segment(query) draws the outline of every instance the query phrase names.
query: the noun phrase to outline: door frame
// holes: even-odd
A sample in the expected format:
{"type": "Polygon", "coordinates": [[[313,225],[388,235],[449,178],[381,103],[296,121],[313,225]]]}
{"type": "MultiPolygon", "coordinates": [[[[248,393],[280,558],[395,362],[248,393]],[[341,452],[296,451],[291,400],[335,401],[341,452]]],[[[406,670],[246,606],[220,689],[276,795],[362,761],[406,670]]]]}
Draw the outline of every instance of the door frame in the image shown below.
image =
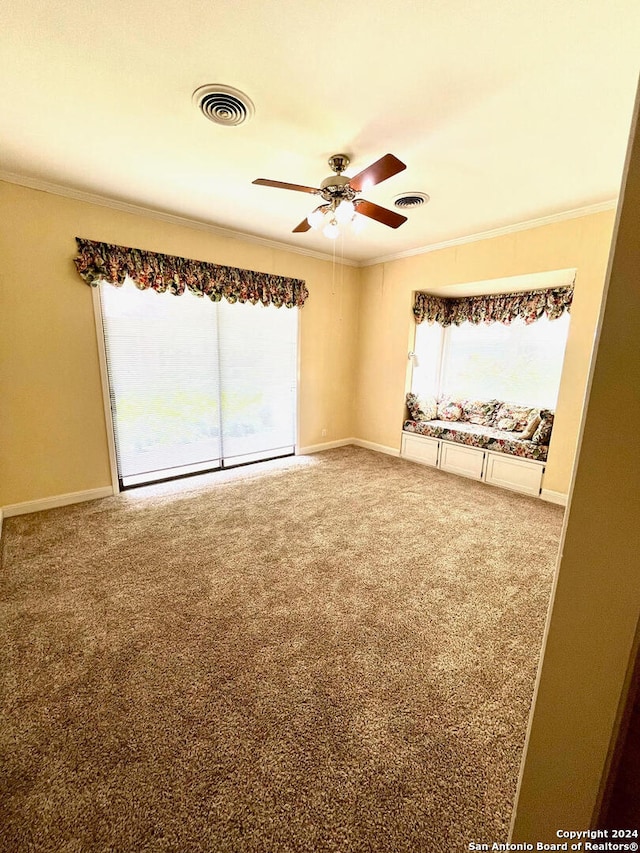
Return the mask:
{"type": "Polygon", "coordinates": [[[116,448],[107,367],[107,361],[104,336],[103,318],[99,288],[102,284],[98,283],[92,290],[93,306],[101,384],[104,416],[112,486],[114,495],[118,495],[121,491],[117,463],[116,448]]]}

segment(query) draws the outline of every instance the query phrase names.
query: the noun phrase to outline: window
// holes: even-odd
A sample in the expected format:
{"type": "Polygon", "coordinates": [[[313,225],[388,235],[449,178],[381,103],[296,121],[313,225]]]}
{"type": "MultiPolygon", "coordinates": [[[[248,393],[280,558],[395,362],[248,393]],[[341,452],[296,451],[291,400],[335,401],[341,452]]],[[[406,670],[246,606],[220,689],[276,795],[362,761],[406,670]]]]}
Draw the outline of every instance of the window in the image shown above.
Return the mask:
{"type": "Polygon", "coordinates": [[[419,362],[413,373],[413,391],[418,394],[487,400],[496,399],[554,409],[557,401],[570,318],[566,311],[561,317],[551,320],[544,316],[527,326],[521,318],[515,319],[511,325],[496,323],[475,325],[467,322],[446,327],[425,322],[416,327],[415,351],[419,362]]]}
{"type": "Polygon", "coordinates": [[[101,282],[100,291],[108,374],[120,483],[124,487],[211,469],[290,454],[295,451],[297,346],[297,309],[281,307],[210,301],[187,292],[180,296],[138,289],[128,280],[120,289],[101,282]]]}

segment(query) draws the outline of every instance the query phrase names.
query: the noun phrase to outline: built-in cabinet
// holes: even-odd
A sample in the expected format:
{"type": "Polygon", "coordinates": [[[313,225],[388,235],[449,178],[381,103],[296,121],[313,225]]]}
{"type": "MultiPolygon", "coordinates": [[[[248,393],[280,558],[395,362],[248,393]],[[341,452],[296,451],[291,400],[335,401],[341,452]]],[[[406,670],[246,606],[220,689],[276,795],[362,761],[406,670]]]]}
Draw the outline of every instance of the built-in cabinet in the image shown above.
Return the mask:
{"type": "Polygon", "coordinates": [[[402,432],[401,456],[408,459],[438,468],[445,471],[534,496],[540,495],[545,463],[459,444],[436,438],[402,432]]]}
{"type": "Polygon", "coordinates": [[[438,439],[411,434],[403,433],[402,442],[401,455],[414,461],[420,462],[437,467],[438,465],[440,442],[438,439]]]}
{"type": "Polygon", "coordinates": [[[439,466],[442,470],[479,480],[483,478],[485,459],[484,452],[472,447],[441,441],[439,466]]]}

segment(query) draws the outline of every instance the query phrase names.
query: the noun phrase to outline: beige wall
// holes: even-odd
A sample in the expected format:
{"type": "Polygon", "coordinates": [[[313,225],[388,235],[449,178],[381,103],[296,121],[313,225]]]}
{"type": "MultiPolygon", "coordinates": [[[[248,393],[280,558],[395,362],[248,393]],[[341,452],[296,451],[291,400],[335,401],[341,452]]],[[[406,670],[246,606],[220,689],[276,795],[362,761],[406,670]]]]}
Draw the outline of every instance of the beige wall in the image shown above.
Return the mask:
{"type": "Polygon", "coordinates": [[[110,485],[110,475],[91,290],[77,275],[72,260],[76,252],[75,235],[304,279],[311,294],[300,315],[300,446],[307,446],[352,436],[359,270],[313,258],[117,210],[0,182],[0,318],[0,383],[2,406],[0,425],[0,507],[110,485]]]}
{"type": "Polygon", "coordinates": [[[640,133],[636,132],[613,250],[610,277],[572,492],[563,537],[563,542],[525,758],[513,832],[513,841],[557,841],[557,829],[585,829],[596,825],[598,806],[636,651],[640,621],[640,456],[637,443],[625,429],[603,428],[614,412],[624,412],[625,423],[635,424],[640,421],[640,309],[638,224],[640,217],[640,133]]]}
{"type": "Polygon", "coordinates": [[[0,183],[1,243],[0,294],[4,331],[0,338],[0,380],[5,413],[0,422],[0,506],[108,486],[110,477],[90,289],[78,277],[72,263],[76,235],[306,279],[312,295],[301,312],[300,444],[301,448],[353,437],[398,450],[404,408],[404,393],[410,378],[407,355],[415,329],[411,312],[412,292],[417,289],[573,267],[578,269],[570,333],[560,396],[544,486],[546,490],[567,493],[595,327],[600,304],[614,213],[605,212],[361,269],[344,266],[277,249],[5,183],[0,183]]]}
{"type": "Polygon", "coordinates": [[[405,387],[408,377],[407,354],[415,327],[411,311],[413,291],[436,286],[451,285],[560,269],[577,268],[576,286],[556,419],[543,486],[548,490],[566,494],[569,486],[596,324],[601,301],[614,218],[612,210],[419,255],[363,269],[360,314],[356,433],[360,438],[395,449],[399,449],[405,387]]]}

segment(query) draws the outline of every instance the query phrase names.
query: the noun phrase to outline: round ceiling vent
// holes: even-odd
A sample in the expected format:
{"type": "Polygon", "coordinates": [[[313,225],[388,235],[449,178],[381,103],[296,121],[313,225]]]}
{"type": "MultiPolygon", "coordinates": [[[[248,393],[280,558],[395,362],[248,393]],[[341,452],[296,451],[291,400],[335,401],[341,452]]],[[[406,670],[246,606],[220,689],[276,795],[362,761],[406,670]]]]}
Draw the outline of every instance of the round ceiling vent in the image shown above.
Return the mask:
{"type": "Polygon", "coordinates": [[[240,91],[231,87],[218,84],[210,84],[198,88],[193,94],[193,101],[207,119],[217,124],[225,126],[238,126],[251,118],[255,111],[253,103],[249,97],[240,91]]]}
{"type": "Polygon", "coordinates": [[[395,197],[394,202],[395,206],[401,209],[415,208],[426,204],[430,198],[428,194],[420,192],[412,192],[410,193],[404,193],[395,197]]]}

